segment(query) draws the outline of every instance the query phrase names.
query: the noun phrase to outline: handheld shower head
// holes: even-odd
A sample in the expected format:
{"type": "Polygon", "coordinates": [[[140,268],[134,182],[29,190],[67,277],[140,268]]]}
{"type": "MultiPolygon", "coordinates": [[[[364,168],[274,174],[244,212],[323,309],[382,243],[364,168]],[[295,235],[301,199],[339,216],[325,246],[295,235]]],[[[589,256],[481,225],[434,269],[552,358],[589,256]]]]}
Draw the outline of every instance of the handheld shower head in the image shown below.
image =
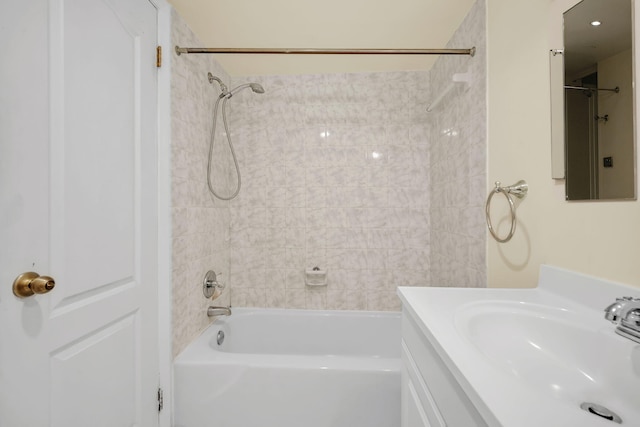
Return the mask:
{"type": "Polygon", "coordinates": [[[265,91],[263,87],[260,84],[256,83],[251,83],[249,84],[254,93],[263,94],[265,91]]]}
{"type": "Polygon", "coordinates": [[[262,94],[266,91],[264,89],[260,84],[256,83],[247,83],[239,86],[230,90],[228,94],[229,97],[242,90],[248,87],[255,93],[262,94]]]}

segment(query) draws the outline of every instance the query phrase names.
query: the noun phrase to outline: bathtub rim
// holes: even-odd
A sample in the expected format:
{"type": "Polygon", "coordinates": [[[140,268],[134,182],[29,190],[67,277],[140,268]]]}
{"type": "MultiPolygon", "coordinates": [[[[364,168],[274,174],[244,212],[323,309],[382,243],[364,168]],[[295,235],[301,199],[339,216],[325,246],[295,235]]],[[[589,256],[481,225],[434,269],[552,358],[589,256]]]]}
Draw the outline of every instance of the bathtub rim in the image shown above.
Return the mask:
{"type": "MultiPolygon", "coordinates": [[[[331,369],[389,371],[395,371],[400,369],[400,351],[397,357],[382,357],[355,355],[312,355],[284,354],[241,353],[218,351],[210,346],[210,342],[214,339],[219,327],[225,324],[226,316],[219,316],[204,329],[174,360],[173,365],[204,365],[214,363],[224,363],[233,365],[254,366],[289,367],[293,369],[315,367],[319,369],[331,369]]],[[[257,312],[280,313],[306,315],[330,315],[337,316],[344,315],[360,317],[376,317],[389,318],[401,320],[401,311],[330,310],[285,309],[279,308],[232,308],[232,316],[250,315],[257,312]]],[[[398,347],[400,348],[401,334],[398,330],[398,347]]]]}

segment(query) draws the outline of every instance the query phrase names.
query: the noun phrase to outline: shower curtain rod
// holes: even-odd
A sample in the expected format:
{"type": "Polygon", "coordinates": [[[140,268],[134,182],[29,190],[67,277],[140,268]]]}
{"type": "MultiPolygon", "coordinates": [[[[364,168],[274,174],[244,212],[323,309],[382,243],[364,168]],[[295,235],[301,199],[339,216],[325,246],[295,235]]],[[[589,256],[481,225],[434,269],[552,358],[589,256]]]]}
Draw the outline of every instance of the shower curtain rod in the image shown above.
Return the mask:
{"type": "Polygon", "coordinates": [[[588,91],[609,91],[617,93],[621,92],[620,91],[620,89],[617,85],[616,87],[612,89],[608,88],[595,88],[576,86],[564,86],[565,89],[577,90],[588,91]]]}
{"type": "Polygon", "coordinates": [[[293,48],[291,49],[285,48],[193,48],[175,46],[175,52],[179,55],[184,53],[189,54],[289,54],[324,54],[347,55],[357,55],[361,54],[370,55],[466,55],[474,56],[476,50],[475,46],[469,49],[301,49],[293,48]]]}

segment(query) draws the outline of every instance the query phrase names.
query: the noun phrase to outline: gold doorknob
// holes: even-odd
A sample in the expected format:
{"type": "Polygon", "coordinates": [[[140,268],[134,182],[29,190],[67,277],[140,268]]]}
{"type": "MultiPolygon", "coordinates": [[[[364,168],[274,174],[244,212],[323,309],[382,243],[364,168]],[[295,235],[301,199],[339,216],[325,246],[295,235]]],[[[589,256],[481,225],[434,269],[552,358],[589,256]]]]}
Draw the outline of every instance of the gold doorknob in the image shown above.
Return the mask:
{"type": "Polygon", "coordinates": [[[22,274],[16,278],[13,284],[13,293],[18,297],[23,298],[31,296],[35,294],[43,294],[49,292],[55,287],[55,283],[54,279],[48,276],[41,276],[37,273],[33,272],[28,272],[22,274]]]}

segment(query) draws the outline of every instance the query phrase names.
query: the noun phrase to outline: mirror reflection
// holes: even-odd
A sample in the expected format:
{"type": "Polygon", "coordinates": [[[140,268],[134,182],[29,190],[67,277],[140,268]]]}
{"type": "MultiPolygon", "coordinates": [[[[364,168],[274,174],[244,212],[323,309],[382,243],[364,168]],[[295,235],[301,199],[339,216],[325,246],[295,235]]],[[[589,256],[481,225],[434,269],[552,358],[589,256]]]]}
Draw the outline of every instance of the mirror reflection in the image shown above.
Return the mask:
{"type": "Polygon", "coordinates": [[[635,195],[635,171],[633,103],[632,9],[630,0],[584,0],[564,13],[564,91],[566,194],[568,200],[609,199],[633,199],[635,195]]]}

